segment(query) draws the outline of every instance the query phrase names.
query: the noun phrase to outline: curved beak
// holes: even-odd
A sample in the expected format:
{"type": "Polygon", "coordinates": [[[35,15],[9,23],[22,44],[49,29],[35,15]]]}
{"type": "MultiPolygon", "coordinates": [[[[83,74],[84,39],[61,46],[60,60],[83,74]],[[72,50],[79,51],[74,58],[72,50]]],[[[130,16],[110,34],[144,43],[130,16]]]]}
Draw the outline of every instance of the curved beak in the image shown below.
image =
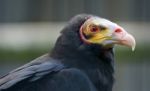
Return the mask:
{"type": "Polygon", "coordinates": [[[123,39],[118,42],[118,44],[124,45],[132,48],[132,51],[136,50],[135,49],[136,44],[135,41],[134,37],[130,34],[126,34],[123,39]]]}
{"type": "Polygon", "coordinates": [[[135,39],[132,35],[127,32],[122,28],[117,28],[119,29],[115,29],[114,33],[112,33],[112,40],[113,40],[115,44],[123,45],[129,47],[131,47],[133,52],[135,49],[136,44],[135,39]]]}

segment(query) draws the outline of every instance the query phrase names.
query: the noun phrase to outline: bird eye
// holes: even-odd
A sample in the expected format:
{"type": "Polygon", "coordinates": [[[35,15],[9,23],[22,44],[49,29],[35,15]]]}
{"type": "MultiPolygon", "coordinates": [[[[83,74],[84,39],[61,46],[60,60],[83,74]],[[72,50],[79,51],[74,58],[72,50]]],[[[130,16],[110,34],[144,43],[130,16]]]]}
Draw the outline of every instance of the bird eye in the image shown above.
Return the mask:
{"type": "Polygon", "coordinates": [[[94,32],[93,33],[100,31],[100,29],[96,26],[92,26],[90,30],[90,32],[94,32]]]}

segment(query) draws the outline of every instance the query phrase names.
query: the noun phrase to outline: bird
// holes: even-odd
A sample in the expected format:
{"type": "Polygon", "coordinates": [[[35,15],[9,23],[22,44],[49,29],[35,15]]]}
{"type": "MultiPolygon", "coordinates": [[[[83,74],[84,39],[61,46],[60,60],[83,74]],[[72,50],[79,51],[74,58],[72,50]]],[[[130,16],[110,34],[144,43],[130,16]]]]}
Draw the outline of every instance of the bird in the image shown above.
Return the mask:
{"type": "Polygon", "coordinates": [[[5,75],[0,78],[0,91],[112,91],[113,86],[114,82],[114,54],[114,49],[115,45],[119,45],[126,46],[134,50],[136,45],[135,38],[122,27],[116,23],[104,18],[95,15],[89,14],[78,14],[71,19],[64,27],[61,31],[52,51],[45,54],[22,66],[9,72],[9,73],[5,75]]]}

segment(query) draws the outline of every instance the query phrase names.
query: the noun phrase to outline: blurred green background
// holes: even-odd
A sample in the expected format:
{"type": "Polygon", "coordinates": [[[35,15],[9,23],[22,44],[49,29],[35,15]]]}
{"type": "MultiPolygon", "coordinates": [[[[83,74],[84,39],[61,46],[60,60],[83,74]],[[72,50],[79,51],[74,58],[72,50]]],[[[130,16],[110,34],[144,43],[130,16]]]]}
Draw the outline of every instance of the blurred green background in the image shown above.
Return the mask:
{"type": "Polygon", "coordinates": [[[61,30],[66,24],[69,19],[75,15],[81,13],[88,13],[97,15],[111,20],[117,23],[123,27],[135,37],[137,44],[135,51],[133,52],[128,48],[124,47],[116,46],[115,50],[116,54],[115,53],[116,59],[116,65],[115,67],[116,71],[115,76],[116,80],[113,91],[150,91],[150,28],[149,30],[150,22],[150,11],[149,13],[150,5],[150,0],[0,0],[0,77],[13,69],[18,67],[50,51],[53,47],[56,40],[61,30]]]}

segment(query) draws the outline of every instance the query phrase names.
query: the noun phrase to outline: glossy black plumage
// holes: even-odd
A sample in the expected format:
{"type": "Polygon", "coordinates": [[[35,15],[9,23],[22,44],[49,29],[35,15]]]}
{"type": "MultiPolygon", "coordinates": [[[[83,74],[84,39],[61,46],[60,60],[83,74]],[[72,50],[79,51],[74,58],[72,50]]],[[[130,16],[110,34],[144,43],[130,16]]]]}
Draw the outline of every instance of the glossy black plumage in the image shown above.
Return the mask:
{"type": "Polygon", "coordinates": [[[114,71],[113,66],[114,58],[113,51],[111,48],[106,50],[102,46],[95,44],[87,44],[82,41],[79,35],[79,30],[81,26],[89,17],[94,17],[91,15],[82,14],[75,17],[70,21],[62,31],[61,34],[57,40],[57,41],[54,48],[53,48],[52,52],[33,61],[11,72],[5,76],[0,79],[0,91],[112,91],[113,79],[113,73],[114,71]],[[12,79],[12,74],[14,74],[14,76],[12,79]]]}

